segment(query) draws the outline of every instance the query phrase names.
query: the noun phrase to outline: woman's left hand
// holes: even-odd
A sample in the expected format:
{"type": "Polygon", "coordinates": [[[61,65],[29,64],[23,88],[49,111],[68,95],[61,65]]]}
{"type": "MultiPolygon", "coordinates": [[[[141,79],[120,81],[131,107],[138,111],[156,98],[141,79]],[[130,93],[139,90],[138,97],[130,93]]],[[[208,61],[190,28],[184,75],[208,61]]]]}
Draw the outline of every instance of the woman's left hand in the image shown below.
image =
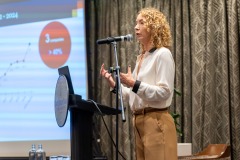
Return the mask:
{"type": "Polygon", "coordinates": [[[125,73],[120,73],[120,77],[121,83],[125,84],[127,87],[133,87],[135,82],[135,81],[132,76],[131,67],[132,66],[128,66],[128,71],[125,75],[125,73]]]}

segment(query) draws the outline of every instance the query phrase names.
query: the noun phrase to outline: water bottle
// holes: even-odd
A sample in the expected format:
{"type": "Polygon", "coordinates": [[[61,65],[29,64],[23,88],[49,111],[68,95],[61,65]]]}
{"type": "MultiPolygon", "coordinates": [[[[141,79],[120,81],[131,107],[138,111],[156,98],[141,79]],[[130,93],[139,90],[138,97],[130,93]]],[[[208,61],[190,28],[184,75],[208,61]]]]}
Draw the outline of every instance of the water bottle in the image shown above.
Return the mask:
{"type": "Polygon", "coordinates": [[[29,160],[36,160],[36,151],[35,144],[32,144],[32,147],[29,152],[29,160]]]}
{"type": "Polygon", "coordinates": [[[38,150],[36,152],[36,160],[46,160],[46,154],[44,150],[42,148],[42,144],[39,144],[38,146],[38,150]]]}

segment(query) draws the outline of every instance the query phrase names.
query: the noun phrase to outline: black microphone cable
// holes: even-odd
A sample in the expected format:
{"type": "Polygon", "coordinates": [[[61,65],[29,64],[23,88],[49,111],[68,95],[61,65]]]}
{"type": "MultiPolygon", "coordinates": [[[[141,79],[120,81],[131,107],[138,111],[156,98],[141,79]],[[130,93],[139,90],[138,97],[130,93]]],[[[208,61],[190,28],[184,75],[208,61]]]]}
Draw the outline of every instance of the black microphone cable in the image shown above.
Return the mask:
{"type": "MultiPolygon", "coordinates": [[[[92,102],[99,112],[105,127],[110,138],[115,148],[117,148],[115,143],[111,135],[106,123],[103,117],[103,114],[98,106],[96,102],[90,99],[87,100],[91,102],[92,102]]],[[[126,160],[126,159],[118,149],[117,153],[118,152],[124,160],[126,160]]]]}

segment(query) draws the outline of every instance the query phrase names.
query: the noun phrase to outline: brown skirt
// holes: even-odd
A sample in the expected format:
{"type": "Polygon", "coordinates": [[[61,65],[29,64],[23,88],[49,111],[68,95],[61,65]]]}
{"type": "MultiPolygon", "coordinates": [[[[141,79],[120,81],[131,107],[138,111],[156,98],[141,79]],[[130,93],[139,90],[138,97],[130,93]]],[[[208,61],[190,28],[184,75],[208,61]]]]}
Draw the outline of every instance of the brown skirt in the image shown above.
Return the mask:
{"type": "Polygon", "coordinates": [[[177,139],[176,130],[173,118],[172,117],[168,112],[169,111],[157,111],[155,112],[151,112],[143,114],[135,115],[133,117],[133,122],[135,134],[135,138],[136,160],[177,160],[177,139]]]}

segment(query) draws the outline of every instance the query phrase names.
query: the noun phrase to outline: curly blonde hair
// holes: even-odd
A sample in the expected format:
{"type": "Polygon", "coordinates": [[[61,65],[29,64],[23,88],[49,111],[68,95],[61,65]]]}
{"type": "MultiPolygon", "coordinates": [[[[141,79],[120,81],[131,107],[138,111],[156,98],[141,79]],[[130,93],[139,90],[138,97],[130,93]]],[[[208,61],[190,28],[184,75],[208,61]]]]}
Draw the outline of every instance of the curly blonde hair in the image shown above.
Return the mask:
{"type": "MultiPolygon", "coordinates": [[[[154,8],[144,8],[139,11],[138,14],[140,14],[146,19],[146,23],[145,24],[147,28],[147,31],[151,33],[151,41],[155,47],[159,48],[161,47],[165,47],[169,48],[170,47],[172,43],[172,39],[171,34],[169,23],[168,23],[166,18],[163,13],[158,10],[154,8]]],[[[142,48],[144,47],[142,46],[141,46],[142,48]]]]}

